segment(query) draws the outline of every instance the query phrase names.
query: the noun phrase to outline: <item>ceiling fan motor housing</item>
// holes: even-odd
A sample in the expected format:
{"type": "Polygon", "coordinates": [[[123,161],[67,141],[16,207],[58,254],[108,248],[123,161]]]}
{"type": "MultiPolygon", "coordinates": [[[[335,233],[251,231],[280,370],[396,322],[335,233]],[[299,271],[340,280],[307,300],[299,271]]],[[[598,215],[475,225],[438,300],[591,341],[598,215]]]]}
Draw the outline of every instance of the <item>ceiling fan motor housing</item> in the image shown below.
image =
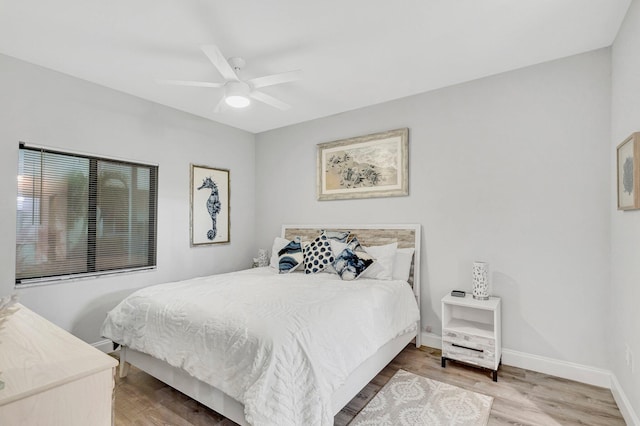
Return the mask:
{"type": "Polygon", "coordinates": [[[244,82],[240,81],[230,81],[225,84],[225,102],[229,105],[236,108],[242,108],[248,106],[250,103],[249,92],[250,94],[250,89],[248,84],[244,82]]]}
{"type": "Polygon", "coordinates": [[[246,64],[246,62],[243,58],[239,57],[232,57],[227,59],[229,64],[236,72],[244,68],[246,64]]]}

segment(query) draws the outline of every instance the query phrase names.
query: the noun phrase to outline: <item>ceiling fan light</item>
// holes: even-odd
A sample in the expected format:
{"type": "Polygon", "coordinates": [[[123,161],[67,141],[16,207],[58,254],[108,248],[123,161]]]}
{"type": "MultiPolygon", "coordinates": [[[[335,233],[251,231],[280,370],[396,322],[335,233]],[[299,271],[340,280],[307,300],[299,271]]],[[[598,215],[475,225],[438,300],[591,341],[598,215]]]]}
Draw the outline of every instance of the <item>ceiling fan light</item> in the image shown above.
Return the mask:
{"type": "Polygon", "coordinates": [[[240,95],[227,95],[225,98],[225,103],[230,106],[234,108],[244,108],[250,105],[250,99],[247,97],[240,95]]]}
{"type": "Polygon", "coordinates": [[[225,103],[230,106],[236,108],[242,108],[246,107],[250,104],[249,91],[249,87],[246,83],[237,81],[228,82],[225,86],[225,103]]]}

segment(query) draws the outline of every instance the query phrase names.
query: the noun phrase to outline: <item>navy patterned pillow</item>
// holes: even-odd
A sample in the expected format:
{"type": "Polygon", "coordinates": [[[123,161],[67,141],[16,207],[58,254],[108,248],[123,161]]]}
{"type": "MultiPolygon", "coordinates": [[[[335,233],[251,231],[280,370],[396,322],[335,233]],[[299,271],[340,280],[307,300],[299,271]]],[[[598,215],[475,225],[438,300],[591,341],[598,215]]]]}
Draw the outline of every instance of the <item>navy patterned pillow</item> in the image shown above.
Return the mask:
{"type": "Polygon", "coordinates": [[[289,242],[286,246],[279,250],[278,255],[278,263],[279,273],[289,273],[295,270],[302,264],[303,256],[302,248],[299,236],[297,238],[289,242]]]}
{"type": "Polygon", "coordinates": [[[363,249],[356,237],[354,237],[347,245],[347,247],[339,254],[335,258],[332,264],[340,277],[344,280],[355,280],[371,266],[375,263],[375,259],[363,249]]]}
{"type": "Polygon", "coordinates": [[[334,260],[333,253],[331,249],[330,241],[325,232],[324,232],[308,244],[304,246],[303,254],[305,270],[306,274],[316,273],[324,271],[327,266],[331,265],[334,260]]]}

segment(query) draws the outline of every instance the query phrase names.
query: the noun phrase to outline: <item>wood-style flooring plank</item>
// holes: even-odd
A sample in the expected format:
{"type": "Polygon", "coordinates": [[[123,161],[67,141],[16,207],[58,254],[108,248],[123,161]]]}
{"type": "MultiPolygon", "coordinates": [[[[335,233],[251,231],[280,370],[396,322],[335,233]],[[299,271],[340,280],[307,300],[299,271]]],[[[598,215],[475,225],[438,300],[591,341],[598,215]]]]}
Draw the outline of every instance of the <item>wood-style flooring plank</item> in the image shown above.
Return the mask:
{"type": "MultiPolygon", "coordinates": [[[[409,345],[384,369],[346,406],[334,417],[334,425],[346,426],[400,368],[425,377],[495,397],[488,425],[493,426],[520,425],[538,425],[542,426],[567,425],[613,426],[625,424],[610,390],[580,383],[510,366],[500,366],[498,383],[491,381],[491,372],[452,362],[447,362],[447,368],[442,368],[440,364],[441,350],[424,347],[419,349],[409,345]]],[[[154,426],[158,425],[193,426],[215,425],[220,426],[231,426],[235,423],[141,371],[133,367],[125,379],[116,378],[114,413],[116,426],[154,426]]]]}

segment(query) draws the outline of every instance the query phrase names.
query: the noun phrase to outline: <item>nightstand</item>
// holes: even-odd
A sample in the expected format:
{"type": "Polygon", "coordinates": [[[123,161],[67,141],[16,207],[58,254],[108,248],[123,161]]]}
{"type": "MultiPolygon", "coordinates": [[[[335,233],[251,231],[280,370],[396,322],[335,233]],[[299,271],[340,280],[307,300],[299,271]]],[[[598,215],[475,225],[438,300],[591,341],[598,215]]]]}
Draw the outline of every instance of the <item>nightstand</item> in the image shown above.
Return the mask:
{"type": "Polygon", "coordinates": [[[446,360],[453,360],[492,370],[493,381],[497,381],[497,373],[501,360],[501,298],[491,296],[489,300],[476,300],[469,293],[464,297],[454,297],[449,294],[442,298],[442,368],[446,367],[446,360]]]}

